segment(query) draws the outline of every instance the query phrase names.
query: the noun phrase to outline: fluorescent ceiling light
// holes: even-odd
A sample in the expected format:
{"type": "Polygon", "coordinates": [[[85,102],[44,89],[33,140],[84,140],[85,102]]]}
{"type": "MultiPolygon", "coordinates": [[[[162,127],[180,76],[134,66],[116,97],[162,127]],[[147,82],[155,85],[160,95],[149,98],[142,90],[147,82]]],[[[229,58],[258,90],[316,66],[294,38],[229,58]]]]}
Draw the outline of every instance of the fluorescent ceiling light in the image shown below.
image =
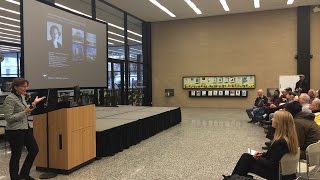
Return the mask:
{"type": "Polygon", "coordinates": [[[293,4],[294,0],[288,0],[287,3],[287,5],[289,5],[293,4]]]}
{"type": "Polygon", "coordinates": [[[2,48],[0,47],[1,50],[18,50],[20,49],[10,48],[2,48]]]}
{"type": "Polygon", "coordinates": [[[1,39],[0,37],[0,41],[7,42],[11,43],[20,44],[20,42],[13,41],[1,39]]]}
{"type": "Polygon", "coordinates": [[[254,7],[256,8],[260,8],[260,0],[254,0],[254,7]]]}
{"type": "Polygon", "coordinates": [[[20,5],[20,2],[19,2],[12,0],[5,0],[8,2],[18,5],[20,5]]]}
{"type": "Polygon", "coordinates": [[[15,27],[16,28],[20,28],[20,26],[15,25],[1,22],[0,23],[1,24],[8,26],[15,27]]]}
{"type": "MultiPolygon", "coordinates": [[[[124,38],[124,36],[113,32],[112,31],[108,31],[108,33],[119,37],[124,38]]],[[[131,38],[128,37],[129,40],[137,42],[142,43],[141,41],[131,38]]]]}
{"type": "Polygon", "coordinates": [[[20,33],[20,31],[9,29],[5,28],[1,28],[0,26],[0,29],[8,31],[20,33]]]}
{"type": "Polygon", "coordinates": [[[113,45],[114,45],[114,43],[108,42],[108,44],[113,45]]]}
{"type": "Polygon", "coordinates": [[[119,40],[112,38],[108,37],[109,40],[112,40],[117,42],[124,43],[124,41],[119,40]]]}
{"type": "Polygon", "coordinates": [[[0,18],[1,18],[14,21],[19,22],[20,22],[20,20],[8,17],[4,16],[0,16],[0,18]]]}
{"type": "Polygon", "coordinates": [[[55,3],[55,5],[65,9],[69,10],[78,14],[80,14],[91,18],[93,17],[89,15],[76,10],[63,5],[58,3],[55,3]]]}
{"type": "Polygon", "coordinates": [[[8,9],[0,7],[0,10],[6,11],[12,13],[20,15],[20,12],[15,11],[8,9]]]}
{"type": "Polygon", "coordinates": [[[176,15],[175,15],[165,7],[160,4],[157,0],[148,0],[163,11],[167,13],[168,15],[172,17],[176,17],[176,15]]]}
{"type": "Polygon", "coordinates": [[[20,41],[20,39],[12,38],[10,37],[0,36],[0,38],[8,39],[20,41]]]}
{"type": "Polygon", "coordinates": [[[184,0],[196,13],[197,14],[201,14],[203,13],[199,10],[201,9],[198,9],[196,5],[190,0],[184,0]]]}
{"type": "Polygon", "coordinates": [[[121,27],[111,23],[109,23],[107,24],[113,27],[117,28],[121,30],[123,30],[125,29],[121,27]]]}
{"type": "Polygon", "coordinates": [[[110,31],[108,31],[108,33],[114,35],[124,38],[124,36],[110,31]]]}
{"type": "Polygon", "coordinates": [[[127,37],[129,38],[127,39],[135,42],[141,43],[143,42],[132,38],[127,37]]]}
{"type": "Polygon", "coordinates": [[[20,39],[20,35],[16,35],[7,33],[0,32],[0,34],[12,36],[19,37],[20,39]]]}
{"type": "Polygon", "coordinates": [[[107,22],[101,19],[97,18],[95,19],[103,22],[106,23],[107,23],[107,22]]]}
{"type": "Polygon", "coordinates": [[[226,0],[219,0],[225,11],[230,11],[230,10],[226,2],[226,0]]]}
{"type": "Polygon", "coordinates": [[[19,48],[21,47],[10,46],[4,45],[0,45],[0,47],[4,47],[13,48],[13,47],[15,48],[19,48]]]}
{"type": "Polygon", "coordinates": [[[126,31],[132,34],[137,36],[142,37],[142,35],[138,33],[133,32],[133,31],[128,30],[126,31]]]}
{"type": "MultiPolygon", "coordinates": [[[[116,28],[122,30],[124,30],[124,28],[111,23],[109,23],[101,19],[97,18],[95,19],[98,20],[108,24],[108,25],[116,28]]],[[[134,35],[142,37],[142,35],[138,33],[134,32],[130,30],[128,30],[126,31],[134,35]]]]}

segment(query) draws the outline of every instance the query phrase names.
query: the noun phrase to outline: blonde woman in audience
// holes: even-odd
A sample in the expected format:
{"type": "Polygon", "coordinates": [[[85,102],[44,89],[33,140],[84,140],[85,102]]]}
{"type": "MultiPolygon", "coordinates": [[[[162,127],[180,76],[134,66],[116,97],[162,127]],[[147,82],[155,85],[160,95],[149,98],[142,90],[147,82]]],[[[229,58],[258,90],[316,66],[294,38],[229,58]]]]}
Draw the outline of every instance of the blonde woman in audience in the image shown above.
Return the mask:
{"type": "MultiPolygon", "coordinates": [[[[236,174],[242,176],[248,176],[248,173],[253,173],[267,179],[278,179],[279,167],[279,163],[281,159],[285,154],[289,153],[294,154],[298,153],[298,140],[294,120],[292,116],[289,112],[282,110],[278,110],[275,114],[272,120],[272,126],[276,129],[273,140],[271,145],[266,153],[259,152],[253,155],[247,153],[243,154],[237,163],[233,171],[232,175],[236,174]]],[[[296,174],[292,174],[283,178],[295,178],[296,174]]],[[[226,180],[231,176],[224,176],[226,180]]]]}

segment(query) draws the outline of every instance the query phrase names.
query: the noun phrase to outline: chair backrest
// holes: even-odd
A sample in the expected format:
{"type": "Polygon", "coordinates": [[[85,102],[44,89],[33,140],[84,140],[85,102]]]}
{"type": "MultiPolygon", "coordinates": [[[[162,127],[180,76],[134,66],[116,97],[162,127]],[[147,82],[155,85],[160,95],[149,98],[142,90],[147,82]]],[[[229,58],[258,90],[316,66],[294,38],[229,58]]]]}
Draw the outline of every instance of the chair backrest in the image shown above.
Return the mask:
{"type": "Polygon", "coordinates": [[[4,120],[5,119],[4,116],[4,105],[2,104],[0,104],[0,120],[4,120]]]}
{"type": "Polygon", "coordinates": [[[281,175],[288,175],[295,174],[296,172],[300,157],[300,148],[298,148],[298,152],[296,154],[292,154],[288,153],[283,156],[280,161],[280,171],[281,175]]]}
{"type": "Polygon", "coordinates": [[[306,149],[306,154],[308,165],[311,166],[320,165],[320,141],[317,142],[312,144],[310,144],[306,149]]]}

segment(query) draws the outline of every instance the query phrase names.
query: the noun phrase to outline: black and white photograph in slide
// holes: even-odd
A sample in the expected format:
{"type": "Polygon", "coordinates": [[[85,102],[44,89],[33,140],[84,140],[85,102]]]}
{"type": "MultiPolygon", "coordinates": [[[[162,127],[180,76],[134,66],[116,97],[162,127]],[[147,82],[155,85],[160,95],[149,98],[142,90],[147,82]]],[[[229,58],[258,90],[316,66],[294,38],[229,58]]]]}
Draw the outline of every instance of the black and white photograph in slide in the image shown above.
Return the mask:
{"type": "Polygon", "coordinates": [[[47,35],[48,47],[51,49],[58,49],[62,48],[62,26],[60,24],[48,21],[47,24],[47,35]]]}

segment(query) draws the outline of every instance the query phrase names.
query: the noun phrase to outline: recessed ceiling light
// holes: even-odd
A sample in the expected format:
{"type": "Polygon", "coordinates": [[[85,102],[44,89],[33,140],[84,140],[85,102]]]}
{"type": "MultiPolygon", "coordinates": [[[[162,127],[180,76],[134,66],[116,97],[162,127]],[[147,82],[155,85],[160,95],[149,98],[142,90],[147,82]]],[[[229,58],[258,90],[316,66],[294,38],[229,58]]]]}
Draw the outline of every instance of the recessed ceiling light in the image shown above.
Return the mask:
{"type": "Polygon", "coordinates": [[[163,11],[167,13],[168,15],[172,17],[176,17],[176,15],[174,14],[165,7],[162,5],[156,0],[148,0],[163,11]]]}
{"type": "Polygon", "coordinates": [[[5,0],[8,2],[18,5],[20,5],[20,2],[19,2],[12,0],[5,0]]]}
{"type": "Polygon", "coordinates": [[[226,2],[226,0],[219,0],[225,11],[230,11],[230,10],[226,2]]]}
{"type": "Polygon", "coordinates": [[[197,7],[191,0],[184,0],[196,13],[197,14],[202,14],[201,10],[198,8],[197,7]]]}
{"type": "Polygon", "coordinates": [[[260,8],[260,0],[254,0],[254,7],[256,8],[260,8]]]}
{"type": "Polygon", "coordinates": [[[287,5],[289,5],[293,4],[294,0],[288,0],[287,3],[287,5]]]}

